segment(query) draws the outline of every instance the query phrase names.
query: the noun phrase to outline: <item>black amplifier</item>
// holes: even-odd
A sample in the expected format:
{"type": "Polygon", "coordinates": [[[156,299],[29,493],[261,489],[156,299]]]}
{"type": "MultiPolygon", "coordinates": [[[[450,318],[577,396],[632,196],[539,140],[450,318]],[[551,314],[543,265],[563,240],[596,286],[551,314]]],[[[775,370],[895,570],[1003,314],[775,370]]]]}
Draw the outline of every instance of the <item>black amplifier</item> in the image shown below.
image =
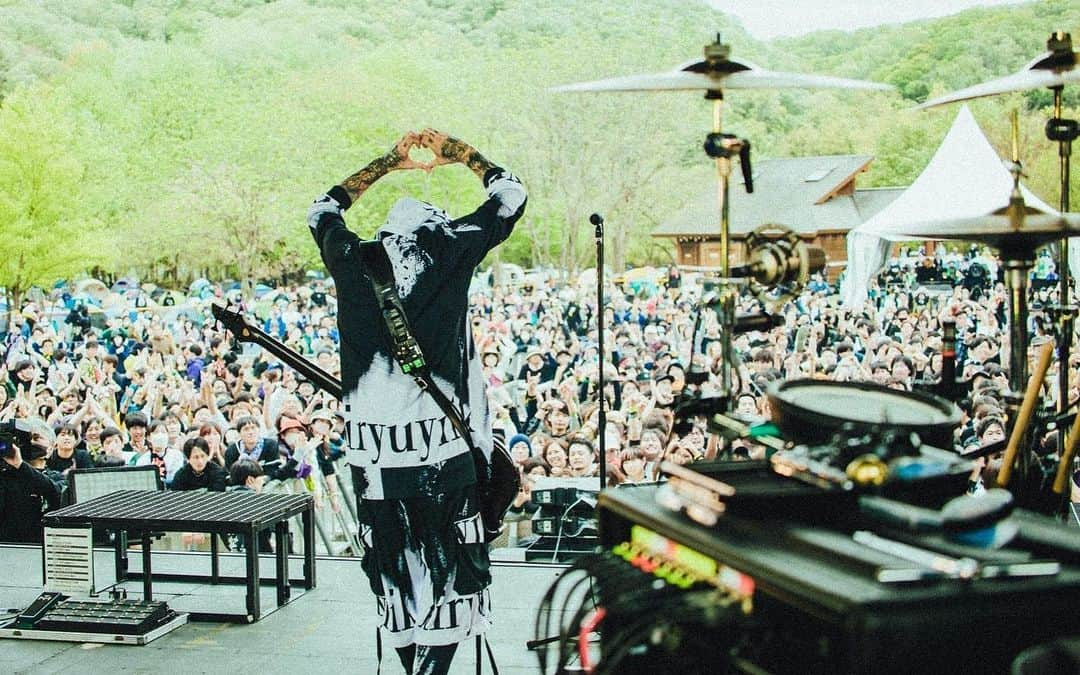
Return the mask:
{"type": "MultiPolygon", "coordinates": [[[[848,513],[855,505],[848,499],[822,500],[821,494],[807,493],[808,499],[779,499],[727,509],[710,527],[657,503],[664,485],[621,487],[601,493],[597,509],[601,542],[603,572],[592,572],[592,613],[584,602],[576,618],[583,644],[587,635],[600,635],[599,663],[619,659],[618,668],[596,672],[763,673],[1007,673],[1015,657],[1028,647],[1080,632],[1075,616],[1080,603],[1080,550],[1077,532],[1034,513],[1015,512],[1021,535],[1007,549],[976,550],[926,538],[897,541],[888,530],[870,529],[848,513]],[[648,632],[649,620],[665,622],[667,630],[648,632]],[[958,558],[967,564],[950,567],[958,558]],[[619,564],[633,572],[617,572],[619,564]]],[[[786,480],[744,470],[736,482],[786,480]]],[[[791,492],[804,492],[792,483],[791,492]]]]}

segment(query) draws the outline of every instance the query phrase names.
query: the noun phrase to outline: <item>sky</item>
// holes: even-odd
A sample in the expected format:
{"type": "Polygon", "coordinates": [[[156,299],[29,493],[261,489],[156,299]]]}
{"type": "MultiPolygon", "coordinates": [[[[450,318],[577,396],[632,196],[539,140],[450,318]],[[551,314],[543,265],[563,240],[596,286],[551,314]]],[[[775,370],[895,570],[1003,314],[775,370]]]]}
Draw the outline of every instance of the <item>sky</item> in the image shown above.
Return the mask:
{"type": "Polygon", "coordinates": [[[712,5],[721,11],[738,17],[749,32],[759,39],[798,35],[824,29],[850,30],[891,23],[898,23],[953,14],[971,8],[1023,3],[1032,0],[709,0],[712,5]]]}

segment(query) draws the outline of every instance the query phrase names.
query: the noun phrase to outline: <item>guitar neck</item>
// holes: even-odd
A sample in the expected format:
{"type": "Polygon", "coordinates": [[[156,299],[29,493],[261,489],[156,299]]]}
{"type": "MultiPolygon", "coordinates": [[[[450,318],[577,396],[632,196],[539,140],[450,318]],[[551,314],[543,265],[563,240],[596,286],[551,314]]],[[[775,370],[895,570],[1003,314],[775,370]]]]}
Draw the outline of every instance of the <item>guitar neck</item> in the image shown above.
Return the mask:
{"type": "Polygon", "coordinates": [[[340,380],[305,358],[281,342],[260,329],[246,323],[238,337],[243,341],[249,341],[259,345],[308,379],[317,387],[332,395],[338,400],[342,400],[342,388],[340,380]]]}

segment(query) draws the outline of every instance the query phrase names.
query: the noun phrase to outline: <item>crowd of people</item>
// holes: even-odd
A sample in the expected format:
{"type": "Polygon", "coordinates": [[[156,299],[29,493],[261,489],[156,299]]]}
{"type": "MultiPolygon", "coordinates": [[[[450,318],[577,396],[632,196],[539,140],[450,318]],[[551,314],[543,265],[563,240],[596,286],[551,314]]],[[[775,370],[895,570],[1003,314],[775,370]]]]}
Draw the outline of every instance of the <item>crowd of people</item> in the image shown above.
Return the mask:
{"type": "MultiPolygon", "coordinates": [[[[239,291],[200,286],[199,297],[161,307],[134,300],[90,323],[75,305],[64,307],[59,290],[44,303],[28,303],[9,314],[0,374],[0,422],[21,420],[33,429],[33,443],[4,455],[2,539],[41,537],[20,500],[54,507],[63,502],[68,472],[77,468],[154,465],[168,489],[260,490],[265,480],[320,480],[335,502],[343,486],[335,479],[335,460],[345,452],[345,428],[337,400],[254,345],[240,344],[212,318],[207,299],[244,309],[239,291]]],[[[471,289],[471,327],[482,362],[493,419],[526,478],[516,508],[529,501],[533,476],[586,477],[606,471],[609,484],[657,481],[662,460],[685,464],[703,458],[757,458],[766,451],[746,439],[724,442],[707,430],[700,403],[721,390],[721,339],[716,314],[701,303],[708,282],[685,275],[609,284],[603,316],[605,425],[600,429],[600,369],[595,286],[568,281],[553,273],[503,287],[478,274],[471,289]],[[685,404],[696,401],[696,414],[683,414],[685,404]]],[[[783,314],[782,327],[737,335],[732,343],[739,362],[733,370],[734,412],[752,424],[770,417],[768,390],[773,383],[800,378],[875,382],[897,389],[933,388],[942,377],[943,321],[956,322],[958,401],[965,416],[956,449],[970,449],[1002,437],[1007,426],[1002,396],[1008,381],[1007,295],[992,257],[985,251],[952,252],[940,245],[934,254],[903,250],[858,309],[840,306],[836,286],[818,277],[797,295],[769,309],[783,314]]],[[[334,287],[329,281],[317,280],[269,291],[250,320],[329,373],[339,374],[334,287]]],[[[1036,346],[1049,327],[1036,306],[1030,325],[1036,346]]],[[[1053,302],[1055,290],[1046,284],[1032,292],[1036,304],[1053,302]]],[[[748,294],[739,300],[739,311],[760,311],[759,301],[748,294]]],[[[1076,399],[1080,359],[1074,358],[1071,397],[1076,399]]]]}

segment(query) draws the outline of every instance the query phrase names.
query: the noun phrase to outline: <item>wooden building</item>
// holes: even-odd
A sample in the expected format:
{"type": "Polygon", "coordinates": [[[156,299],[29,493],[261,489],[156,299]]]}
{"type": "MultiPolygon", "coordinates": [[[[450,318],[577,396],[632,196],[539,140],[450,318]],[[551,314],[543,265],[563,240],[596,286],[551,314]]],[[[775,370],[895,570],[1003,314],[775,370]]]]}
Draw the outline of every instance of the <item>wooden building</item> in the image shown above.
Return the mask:
{"type": "MultiPolygon", "coordinates": [[[[764,224],[782,225],[792,230],[808,242],[824,249],[829,261],[829,279],[835,279],[847,262],[846,238],[849,231],[864,222],[899,196],[905,188],[882,188],[860,189],[856,187],[857,176],[867,170],[873,158],[866,155],[839,155],[834,156],[802,157],[760,160],[754,163],[754,193],[746,194],[740,172],[736,168],[730,182],[730,227],[732,264],[738,264],[745,259],[745,241],[747,234],[764,224]]],[[[710,185],[701,195],[659,226],[651,236],[675,239],[677,261],[680,265],[715,267],[720,265],[720,232],[716,185],[710,185]]]]}

